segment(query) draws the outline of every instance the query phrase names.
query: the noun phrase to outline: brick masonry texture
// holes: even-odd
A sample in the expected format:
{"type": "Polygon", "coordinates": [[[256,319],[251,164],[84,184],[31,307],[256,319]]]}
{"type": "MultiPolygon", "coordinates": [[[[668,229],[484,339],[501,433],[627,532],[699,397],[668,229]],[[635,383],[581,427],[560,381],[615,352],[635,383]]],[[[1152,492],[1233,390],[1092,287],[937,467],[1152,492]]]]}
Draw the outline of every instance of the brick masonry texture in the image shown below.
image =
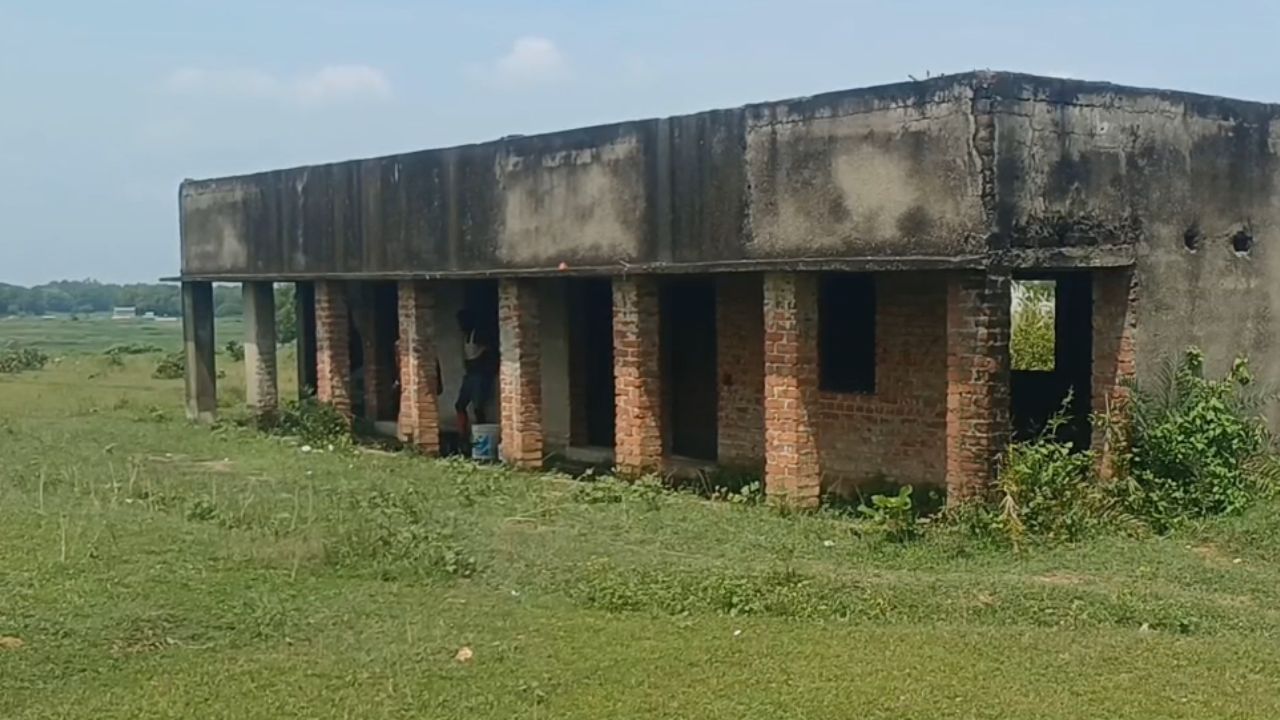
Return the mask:
{"type": "Polygon", "coordinates": [[[958,270],[947,275],[947,375],[946,462],[948,503],[957,503],[986,494],[995,475],[999,456],[1004,450],[1010,438],[1010,362],[1009,351],[1011,284],[1009,275],[958,270]]]}
{"type": "Polygon", "coordinates": [[[761,468],[764,464],[764,344],[762,275],[731,274],[717,277],[716,305],[718,400],[718,463],[727,467],[761,468]]]}
{"type": "Polygon", "coordinates": [[[765,353],[764,404],[765,413],[766,489],[771,499],[800,507],[815,507],[819,500],[821,474],[818,449],[818,415],[819,411],[818,360],[817,275],[801,273],[771,273],[765,275],[763,292],[765,353]]]}
{"type": "Polygon", "coordinates": [[[538,289],[535,281],[528,279],[504,279],[499,282],[500,382],[501,445],[503,460],[517,467],[537,468],[542,466],[544,441],[542,423],[540,318],[538,289]]]}
{"type": "Polygon", "coordinates": [[[819,439],[825,487],[844,496],[852,496],[852,487],[880,480],[917,486],[943,487],[946,476],[947,377],[945,373],[947,350],[947,293],[943,275],[934,273],[885,273],[876,275],[875,362],[875,387],[873,393],[820,392],[819,439]]]}
{"type": "Polygon", "coordinates": [[[401,440],[411,444],[424,454],[434,455],[439,453],[439,413],[436,389],[435,306],[433,289],[427,281],[401,281],[397,287],[399,330],[399,361],[401,392],[398,422],[398,434],[401,440]]]}
{"type": "Polygon", "coordinates": [[[613,313],[615,392],[615,464],[623,473],[636,473],[661,469],[664,455],[660,337],[660,304],[656,278],[647,276],[615,277],[613,285],[613,313]]]}
{"type": "Polygon", "coordinates": [[[352,413],[350,384],[349,320],[346,284],[336,281],[318,281],[316,287],[317,396],[318,400],[332,405],[349,419],[352,413]]]}
{"type": "MultiPolygon", "coordinates": [[[[1131,268],[1096,271],[1093,276],[1093,348],[1091,410],[1095,412],[1107,412],[1122,407],[1128,398],[1129,392],[1126,382],[1132,379],[1136,372],[1136,356],[1135,341],[1137,314],[1137,277],[1131,268]]],[[[1103,428],[1095,426],[1091,442],[1094,449],[1099,450],[1100,468],[1104,476],[1110,474],[1110,455],[1103,428]]]]}

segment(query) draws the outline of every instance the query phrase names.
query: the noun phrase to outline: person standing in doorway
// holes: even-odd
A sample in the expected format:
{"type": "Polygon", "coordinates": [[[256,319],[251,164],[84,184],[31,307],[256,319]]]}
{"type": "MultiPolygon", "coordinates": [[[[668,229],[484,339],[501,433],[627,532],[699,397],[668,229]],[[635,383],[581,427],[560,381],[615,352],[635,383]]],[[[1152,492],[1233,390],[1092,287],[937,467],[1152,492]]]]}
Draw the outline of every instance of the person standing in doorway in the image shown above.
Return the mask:
{"type": "Polygon", "coordinates": [[[474,413],[476,424],[486,423],[486,409],[492,393],[496,363],[496,354],[491,342],[482,335],[470,310],[464,309],[457,313],[458,325],[463,334],[464,375],[455,406],[460,440],[465,447],[469,445],[471,424],[468,409],[474,413]]]}

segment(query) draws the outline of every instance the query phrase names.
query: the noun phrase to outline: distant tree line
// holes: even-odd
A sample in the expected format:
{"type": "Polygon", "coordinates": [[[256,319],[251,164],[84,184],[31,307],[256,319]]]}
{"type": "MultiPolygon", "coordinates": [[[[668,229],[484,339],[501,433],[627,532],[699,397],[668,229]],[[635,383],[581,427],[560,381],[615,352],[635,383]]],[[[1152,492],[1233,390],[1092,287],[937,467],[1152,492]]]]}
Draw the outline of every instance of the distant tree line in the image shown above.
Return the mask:
{"type": "MultiPolygon", "coordinates": [[[[181,316],[180,287],[175,284],[121,284],[103,283],[93,280],[70,281],[64,280],[34,286],[30,288],[0,283],[0,315],[41,315],[51,313],[109,313],[116,307],[134,306],[139,315],[152,311],[158,316],[181,316]]],[[[242,314],[242,293],[240,285],[214,285],[215,315],[219,317],[237,316],[242,314]]],[[[293,301],[293,285],[282,285],[277,288],[277,300],[283,318],[287,308],[291,313],[293,301]]]]}

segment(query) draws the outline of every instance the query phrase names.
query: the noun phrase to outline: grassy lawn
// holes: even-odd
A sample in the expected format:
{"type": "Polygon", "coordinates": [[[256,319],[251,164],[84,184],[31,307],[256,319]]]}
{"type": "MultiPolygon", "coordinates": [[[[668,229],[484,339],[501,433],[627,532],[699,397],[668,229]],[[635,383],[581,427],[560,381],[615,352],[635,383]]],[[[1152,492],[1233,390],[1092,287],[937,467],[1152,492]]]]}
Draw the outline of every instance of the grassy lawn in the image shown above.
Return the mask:
{"type": "MultiPolygon", "coordinates": [[[[788,516],[766,508],[378,452],[304,452],[295,444],[228,425],[210,431],[182,420],[182,382],[150,379],[154,356],[130,356],[123,368],[110,366],[99,350],[123,339],[106,329],[96,341],[51,334],[60,361],[41,371],[0,378],[0,637],[0,677],[0,718],[288,717],[1117,718],[1280,718],[1280,523],[1274,503],[1167,538],[1100,538],[1085,544],[1012,553],[943,530],[904,546],[861,535],[849,521],[831,514],[788,516]]],[[[243,395],[240,368],[221,355],[221,395],[231,408],[243,395]]],[[[0,322],[0,343],[15,327],[0,322]]]]}

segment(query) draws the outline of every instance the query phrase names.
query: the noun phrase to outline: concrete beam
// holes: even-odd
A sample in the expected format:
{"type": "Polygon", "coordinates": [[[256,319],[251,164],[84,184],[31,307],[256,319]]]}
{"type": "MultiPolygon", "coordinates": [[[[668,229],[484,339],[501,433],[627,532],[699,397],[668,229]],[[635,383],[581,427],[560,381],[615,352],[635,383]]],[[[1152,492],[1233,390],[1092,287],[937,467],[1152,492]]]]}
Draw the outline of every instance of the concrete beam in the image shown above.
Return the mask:
{"type": "Polygon", "coordinates": [[[183,320],[185,358],[186,412],[188,419],[203,423],[212,423],[216,418],[217,403],[216,384],[214,320],[212,284],[207,282],[185,282],[182,286],[183,320]]]}
{"type": "Polygon", "coordinates": [[[273,417],[278,410],[279,401],[276,352],[277,342],[274,284],[270,282],[248,282],[243,284],[243,314],[245,334],[244,344],[246,403],[251,413],[260,419],[273,417]]]}

